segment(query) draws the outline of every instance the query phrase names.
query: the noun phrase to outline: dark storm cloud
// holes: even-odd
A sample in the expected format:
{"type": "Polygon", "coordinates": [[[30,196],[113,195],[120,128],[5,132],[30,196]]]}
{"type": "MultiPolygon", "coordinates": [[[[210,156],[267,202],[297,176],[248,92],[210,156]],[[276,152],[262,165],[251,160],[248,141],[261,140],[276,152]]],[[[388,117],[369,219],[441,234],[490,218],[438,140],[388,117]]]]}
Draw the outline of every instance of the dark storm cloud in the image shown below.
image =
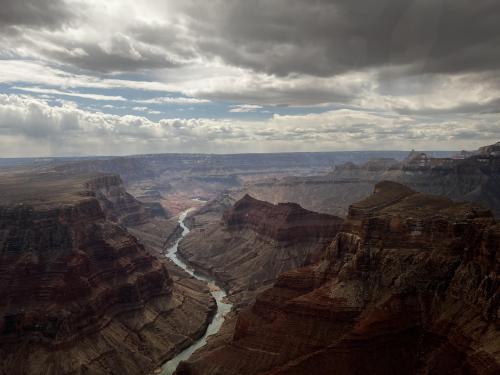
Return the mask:
{"type": "Polygon", "coordinates": [[[425,71],[442,73],[496,69],[500,62],[500,3],[496,0],[381,0],[377,1],[345,0],[325,1],[297,0],[253,1],[236,0],[208,2],[183,1],[180,7],[192,20],[190,27],[199,36],[198,48],[206,54],[220,57],[228,63],[280,75],[285,75],[295,72],[326,76],[348,71],[389,64],[411,64],[415,72],[425,71]]]}
{"type": "Polygon", "coordinates": [[[164,51],[153,51],[138,45],[134,45],[134,41],[124,36],[114,36],[107,45],[103,45],[87,43],[67,43],[64,50],[51,50],[43,52],[48,56],[61,62],[75,66],[82,69],[103,73],[116,72],[130,72],[140,70],[173,67],[177,65],[168,57],[164,51]]]}
{"type": "Polygon", "coordinates": [[[197,56],[195,46],[190,41],[186,39],[181,30],[180,30],[174,25],[143,23],[141,24],[136,24],[129,29],[129,35],[136,40],[147,44],[159,46],[180,57],[187,59],[194,58],[197,56]]]}
{"type": "MultiPolygon", "coordinates": [[[[204,1],[197,0],[174,0],[167,2],[171,8],[165,15],[168,23],[142,21],[129,24],[123,32],[128,38],[116,41],[116,50],[104,51],[98,46],[77,46],[87,53],[78,55],[47,51],[49,57],[84,68],[102,72],[160,68],[172,66],[162,55],[183,59],[220,57],[226,64],[244,67],[257,71],[284,76],[292,73],[307,74],[323,77],[380,66],[404,66],[406,70],[397,70],[399,74],[444,73],[496,70],[500,63],[500,2],[496,0],[380,0],[376,1],[356,0],[223,0],[204,1]],[[158,47],[162,51],[129,50],[137,43],[158,47]]],[[[71,8],[62,0],[3,0],[0,9],[0,26],[10,26],[55,29],[75,18],[85,19],[86,10],[72,3],[71,8]]]]}
{"type": "MultiPolygon", "coordinates": [[[[61,73],[53,80],[61,83],[60,75],[81,73],[89,76],[85,81],[96,82],[115,73],[140,72],[145,81],[166,86],[169,90],[200,98],[246,105],[293,106],[297,107],[341,105],[353,108],[393,112],[404,115],[443,116],[450,114],[496,113],[500,98],[500,0],[229,0],[145,0],[141,1],[108,0],[105,7],[97,0],[74,0],[67,3],[62,0],[3,0],[0,9],[0,56],[43,62],[43,67],[57,67],[61,73]]],[[[21,77],[22,63],[17,69],[10,63],[14,77],[21,77]]],[[[44,74],[31,75],[43,83],[48,81],[44,74]]]]}
{"type": "Polygon", "coordinates": [[[37,28],[43,28],[52,29],[57,28],[73,19],[74,15],[72,11],[66,3],[62,0],[2,0],[0,6],[0,29],[10,26],[23,26],[37,28]]]}
{"type": "Polygon", "coordinates": [[[213,100],[234,101],[252,104],[263,104],[272,105],[277,107],[298,106],[306,106],[336,102],[351,102],[355,97],[354,93],[338,88],[329,89],[310,86],[306,87],[286,88],[275,88],[272,90],[251,90],[236,92],[214,91],[200,92],[199,94],[208,99],[213,100]]]}

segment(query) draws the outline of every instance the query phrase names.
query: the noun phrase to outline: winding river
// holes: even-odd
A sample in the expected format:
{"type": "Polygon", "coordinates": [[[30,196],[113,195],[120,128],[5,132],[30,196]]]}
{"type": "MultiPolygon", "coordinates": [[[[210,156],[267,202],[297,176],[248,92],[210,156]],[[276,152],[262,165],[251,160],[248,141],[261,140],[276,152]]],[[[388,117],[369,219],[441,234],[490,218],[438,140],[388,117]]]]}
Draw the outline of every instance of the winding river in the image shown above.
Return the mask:
{"type": "Polygon", "coordinates": [[[207,276],[198,274],[177,256],[178,246],[180,242],[190,231],[188,227],[183,223],[190,210],[186,210],[181,214],[178,221],[183,231],[180,237],[167,251],[166,256],[174,262],[178,266],[195,278],[208,284],[210,290],[217,303],[217,312],[203,336],[166,363],[161,368],[161,375],[169,375],[173,374],[176,368],[181,361],[186,360],[198,349],[205,345],[208,337],[218,332],[224,320],[225,315],[231,310],[233,304],[228,304],[223,301],[226,294],[221,288],[217,286],[214,280],[207,276]]]}

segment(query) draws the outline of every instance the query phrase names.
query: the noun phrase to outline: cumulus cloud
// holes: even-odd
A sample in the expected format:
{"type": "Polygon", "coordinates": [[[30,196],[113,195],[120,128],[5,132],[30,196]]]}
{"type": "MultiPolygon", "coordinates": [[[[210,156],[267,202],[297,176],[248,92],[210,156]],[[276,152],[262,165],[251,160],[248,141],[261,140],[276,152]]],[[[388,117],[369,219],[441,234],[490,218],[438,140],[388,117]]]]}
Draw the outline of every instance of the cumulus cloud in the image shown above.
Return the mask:
{"type": "Polygon", "coordinates": [[[18,156],[22,146],[24,156],[74,155],[79,154],[124,154],[154,152],[202,152],[299,151],[310,151],[366,149],[405,149],[416,147],[420,149],[452,148],[474,148],[500,136],[500,121],[492,115],[477,116],[466,124],[455,120],[440,122],[398,115],[390,116],[382,113],[351,110],[346,109],[306,115],[276,115],[262,122],[220,119],[193,118],[189,119],[170,118],[153,121],[141,116],[126,115],[122,116],[87,111],[67,101],[58,106],[50,106],[46,101],[28,96],[0,94],[0,139],[4,144],[4,156],[18,156]]]}

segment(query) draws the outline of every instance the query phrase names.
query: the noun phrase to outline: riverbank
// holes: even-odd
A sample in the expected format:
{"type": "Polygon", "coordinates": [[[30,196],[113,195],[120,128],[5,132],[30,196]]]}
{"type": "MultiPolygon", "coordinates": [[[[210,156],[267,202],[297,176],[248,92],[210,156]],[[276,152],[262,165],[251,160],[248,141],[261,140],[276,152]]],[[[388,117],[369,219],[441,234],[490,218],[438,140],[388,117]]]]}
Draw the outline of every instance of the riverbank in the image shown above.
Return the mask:
{"type": "Polygon", "coordinates": [[[232,309],[232,304],[227,303],[226,292],[217,285],[216,281],[208,275],[202,275],[198,274],[177,255],[178,246],[181,241],[191,230],[185,224],[186,217],[190,210],[186,210],[180,215],[178,223],[182,229],[182,233],[176,241],[166,252],[166,256],[179,267],[193,277],[207,284],[213,297],[216,301],[217,305],[217,311],[211,322],[208,326],[203,336],[181,352],[176,356],[162,365],[160,375],[172,375],[180,362],[186,360],[197,350],[205,345],[209,337],[217,333],[220,329],[224,321],[225,317],[232,309]]]}

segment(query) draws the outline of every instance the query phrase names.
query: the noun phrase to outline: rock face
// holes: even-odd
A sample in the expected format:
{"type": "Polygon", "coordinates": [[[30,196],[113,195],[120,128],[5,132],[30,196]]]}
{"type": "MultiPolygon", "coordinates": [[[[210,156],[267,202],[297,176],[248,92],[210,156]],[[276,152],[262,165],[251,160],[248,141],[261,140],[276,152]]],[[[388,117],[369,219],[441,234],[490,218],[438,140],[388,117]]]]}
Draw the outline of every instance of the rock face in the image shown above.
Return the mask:
{"type": "Polygon", "coordinates": [[[476,206],[418,193],[396,183],[383,182],[377,184],[373,195],[351,207],[345,226],[328,248],[322,260],[316,264],[290,271],[281,275],[273,287],[260,294],[250,308],[239,313],[233,337],[222,345],[198,352],[178,369],[177,374],[369,374],[498,374],[500,370],[500,333],[499,324],[500,290],[499,268],[500,264],[500,227],[488,211],[476,206]]]}
{"type": "MultiPolygon", "coordinates": [[[[379,176],[375,180],[367,174],[360,178],[337,178],[337,175],[329,175],[309,177],[287,177],[279,179],[270,179],[263,181],[248,183],[241,189],[231,191],[231,196],[235,199],[239,199],[246,194],[248,194],[258,199],[277,204],[281,202],[294,202],[311,211],[320,212],[342,217],[346,216],[350,204],[367,196],[372,190],[379,176]]],[[[357,171],[356,174],[364,174],[357,171]]]]}
{"type": "Polygon", "coordinates": [[[445,196],[451,199],[458,200],[467,201],[480,204],[492,211],[497,218],[500,218],[500,191],[497,186],[500,186],[500,155],[493,154],[491,155],[478,155],[472,156],[464,160],[457,160],[449,165],[426,168],[422,170],[409,170],[403,169],[400,175],[394,180],[405,184],[419,191],[432,194],[445,196]]]}
{"type": "Polygon", "coordinates": [[[283,242],[290,243],[300,241],[307,241],[326,238],[339,229],[342,220],[325,214],[320,214],[310,211],[304,209],[295,203],[282,203],[275,205],[262,201],[257,200],[246,194],[243,198],[234,204],[233,208],[225,212],[223,216],[223,220],[226,227],[230,230],[250,229],[262,236],[270,238],[278,242],[283,242]]]}
{"type": "Polygon", "coordinates": [[[343,217],[347,215],[349,206],[370,193],[378,182],[388,180],[399,182],[420,192],[447,197],[451,199],[481,204],[492,211],[500,219],[500,148],[498,144],[480,148],[476,153],[465,153],[463,159],[438,158],[422,153],[412,151],[406,159],[400,162],[394,159],[378,158],[359,165],[349,162],[335,166],[335,170],[328,175],[312,177],[290,177],[246,184],[243,188],[235,191],[232,195],[237,199],[247,192],[256,198],[275,203],[286,201],[299,203],[305,208],[319,212],[323,212],[343,217]]]}
{"type": "Polygon", "coordinates": [[[219,211],[214,205],[209,205],[216,214],[204,207],[199,214],[194,216],[194,229],[180,244],[179,252],[187,261],[211,274],[228,289],[230,297],[237,305],[245,304],[252,300],[256,293],[272,283],[280,273],[316,261],[327,244],[331,241],[342,225],[342,220],[334,216],[307,211],[296,204],[290,203],[275,205],[245,196],[224,213],[222,221],[216,219],[219,211]]]}
{"type": "Polygon", "coordinates": [[[166,214],[161,205],[140,201],[126,191],[120,177],[116,175],[100,175],[91,179],[83,185],[92,192],[99,202],[107,219],[113,222],[125,227],[135,236],[150,249],[159,254],[163,252],[165,245],[175,240],[181,230],[175,218],[167,219],[166,214]]]}
{"type": "MultiPolygon", "coordinates": [[[[110,205],[104,204],[104,191],[118,203],[117,192],[122,193],[117,176],[101,176],[71,177],[51,173],[47,174],[3,176],[0,186],[0,356],[0,373],[11,374],[141,374],[149,372],[202,334],[215,307],[207,289],[190,279],[174,283],[162,261],[145,249],[141,243],[118,223],[129,214],[112,210],[110,205]],[[187,312],[191,316],[188,322],[182,318],[187,312]]],[[[126,204],[122,208],[134,202],[126,195],[126,204]]]]}
{"type": "Polygon", "coordinates": [[[170,154],[140,155],[121,157],[55,161],[46,167],[55,169],[59,172],[79,175],[98,172],[119,175],[125,183],[127,190],[141,201],[156,204],[160,202],[170,212],[176,214],[195,205],[193,198],[213,199],[224,190],[242,187],[245,182],[258,180],[269,177],[296,175],[301,176],[329,172],[333,165],[349,161],[361,163],[373,157],[389,157],[404,158],[404,152],[340,152],[318,153],[290,153],[217,155],[211,154],[170,154]]]}
{"type": "Polygon", "coordinates": [[[101,175],[90,180],[84,186],[94,193],[107,217],[109,219],[123,226],[134,226],[141,225],[150,221],[154,218],[166,219],[166,214],[160,206],[147,205],[139,201],[126,191],[120,177],[116,175],[101,175]]]}

